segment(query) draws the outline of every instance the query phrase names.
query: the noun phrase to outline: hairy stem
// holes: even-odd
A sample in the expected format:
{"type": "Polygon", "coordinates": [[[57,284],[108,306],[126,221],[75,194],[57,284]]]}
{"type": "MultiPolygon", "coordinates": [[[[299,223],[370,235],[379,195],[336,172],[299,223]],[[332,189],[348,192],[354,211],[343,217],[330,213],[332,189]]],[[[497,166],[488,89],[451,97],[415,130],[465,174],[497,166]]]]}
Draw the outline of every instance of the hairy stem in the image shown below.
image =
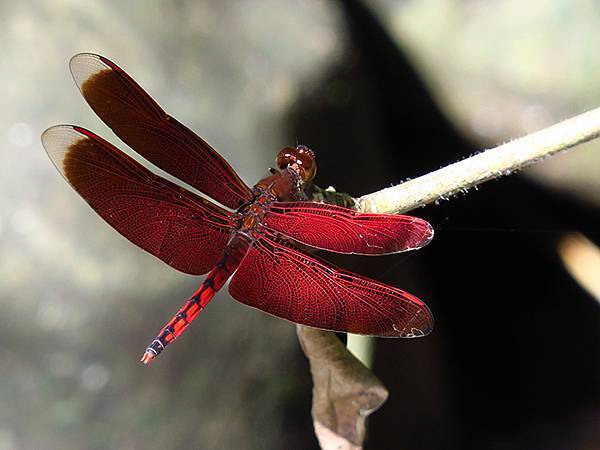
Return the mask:
{"type": "Polygon", "coordinates": [[[383,213],[402,213],[441,199],[445,199],[457,193],[468,189],[489,180],[510,174],[547,157],[593,139],[600,135],[600,107],[534,133],[482,152],[433,172],[390,188],[366,195],[356,200],[356,209],[362,212],[383,213]]]}

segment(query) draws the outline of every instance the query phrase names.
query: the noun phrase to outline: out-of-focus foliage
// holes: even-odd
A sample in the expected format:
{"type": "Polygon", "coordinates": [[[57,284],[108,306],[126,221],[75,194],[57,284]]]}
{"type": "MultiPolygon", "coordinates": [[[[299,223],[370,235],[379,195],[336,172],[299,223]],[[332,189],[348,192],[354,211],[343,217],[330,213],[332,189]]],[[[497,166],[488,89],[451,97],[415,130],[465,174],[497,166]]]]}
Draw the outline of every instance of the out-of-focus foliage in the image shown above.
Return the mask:
{"type": "MultiPolygon", "coordinates": [[[[600,37],[600,16],[597,3],[592,0],[562,1],[533,0],[524,2],[516,0],[493,2],[482,0],[421,0],[401,1],[377,0],[376,4],[381,17],[396,36],[400,45],[408,50],[414,62],[455,124],[487,147],[537,130],[563,119],[600,106],[600,84],[597,79],[600,63],[600,55],[597,44],[600,37]]],[[[560,155],[526,172],[557,188],[570,188],[586,201],[600,204],[600,178],[596,175],[600,164],[600,143],[593,142],[565,155],[560,155]]]]}
{"type": "Polygon", "coordinates": [[[299,352],[293,326],[230,301],[226,293],[220,293],[181,341],[148,368],[137,361],[148,342],[202,280],[182,275],[131,245],[110,228],[70,189],[46,156],[38,138],[42,130],[55,123],[82,124],[124,148],[85,104],[68,72],[67,61],[76,52],[89,51],[107,55],[135,77],[169,112],[208,139],[250,184],[263,175],[280,147],[294,141],[281,133],[281,118],[296,96],[301,81],[313,77],[340,48],[336,13],[327,2],[255,1],[39,1],[0,2],[0,98],[0,156],[0,342],[0,450],[27,449],[70,449],[283,448],[286,437],[282,435],[283,408],[295,394],[299,372],[306,381],[307,371],[296,368],[299,352]]]}

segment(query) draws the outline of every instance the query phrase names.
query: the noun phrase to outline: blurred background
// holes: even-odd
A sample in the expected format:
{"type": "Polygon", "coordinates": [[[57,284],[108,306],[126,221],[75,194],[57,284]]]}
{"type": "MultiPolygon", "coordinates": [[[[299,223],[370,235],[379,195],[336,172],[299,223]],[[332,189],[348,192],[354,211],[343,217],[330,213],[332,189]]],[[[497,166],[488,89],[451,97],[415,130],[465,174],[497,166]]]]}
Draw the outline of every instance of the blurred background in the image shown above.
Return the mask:
{"type": "MultiPolygon", "coordinates": [[[[481,0],[334,0],[130,1],[0,1],[0,153],[0,406],[0,450],[37,449],[317,449],[310,417],[311,378],[292,325],[240,305],[222,291],[180,341],[148,368],[137,362],[149,340],[202,280],[183,275],[133,246],[102,221],[63,180],[44,153],[38,137],[46,127],[62,122],[83,125],[124,148],[84,103],[66,67],[71,55],[85,50],[106,55],[126,70],[168,111],[213,144],[250,185],[264,175],[279,148],[298,141],[316,149],[319,165],[316,183],[358,196],[412,178],[474,153],[600,105],[600,33],[600,10],[594,0],[547,0],[486,2],[481,0]]],[[[588,450],[600,448],[600,318],[599,314],[600,144],[594,141],[515,176],[488,183],[458,198],[412,212],[433,222],[437,238],[423,251],[381,258],[326,256],[338,264],[415,293],[429,304],[438,322],[433,335],[417,341],[375,340],[373,369],[390,390],[390,400],[370,419],[368,449],[555,449],[588,450]]]]}

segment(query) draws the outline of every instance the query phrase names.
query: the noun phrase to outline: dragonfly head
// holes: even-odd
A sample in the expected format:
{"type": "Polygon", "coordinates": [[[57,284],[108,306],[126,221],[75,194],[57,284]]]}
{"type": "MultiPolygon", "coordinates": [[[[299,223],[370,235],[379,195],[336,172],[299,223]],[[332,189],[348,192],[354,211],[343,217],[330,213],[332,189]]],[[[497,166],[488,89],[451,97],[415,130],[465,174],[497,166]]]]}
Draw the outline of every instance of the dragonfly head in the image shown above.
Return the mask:
{"type": "Polygon", "coordinates": [[[287,169],[291,169],[298,173],[303,182],[306,183],[312,180],[316,173],[315,153],[308,147],[301,145],[297,145],[296,147],[288,146],[279,151],[276,158],[277,167],[281,170],[287,169]]]}

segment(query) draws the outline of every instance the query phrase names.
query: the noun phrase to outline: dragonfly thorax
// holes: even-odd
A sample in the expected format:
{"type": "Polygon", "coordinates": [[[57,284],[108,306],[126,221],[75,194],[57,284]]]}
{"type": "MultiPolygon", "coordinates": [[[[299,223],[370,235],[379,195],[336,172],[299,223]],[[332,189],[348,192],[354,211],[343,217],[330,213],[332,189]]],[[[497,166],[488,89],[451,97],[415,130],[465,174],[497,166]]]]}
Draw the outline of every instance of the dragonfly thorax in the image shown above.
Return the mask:
{"type": "Polygon", "coordinates": [[[259,181],[253,188],[254,198],[253,202],[268,203],[275,201],[294,201],[306,199],[303,189],[304,183],[298,172],[290,167],[288,167],[281,171],[277,171],[259,181]]]}
{"type": "Polygon", "coordinates": [[[261,221],[265,214],[264,206],[258,203],[253,203],[247,207],[243,214],[241,218],[241,224],[240,231],[248,233],[256,228],[256,227],[261,221]]]}

